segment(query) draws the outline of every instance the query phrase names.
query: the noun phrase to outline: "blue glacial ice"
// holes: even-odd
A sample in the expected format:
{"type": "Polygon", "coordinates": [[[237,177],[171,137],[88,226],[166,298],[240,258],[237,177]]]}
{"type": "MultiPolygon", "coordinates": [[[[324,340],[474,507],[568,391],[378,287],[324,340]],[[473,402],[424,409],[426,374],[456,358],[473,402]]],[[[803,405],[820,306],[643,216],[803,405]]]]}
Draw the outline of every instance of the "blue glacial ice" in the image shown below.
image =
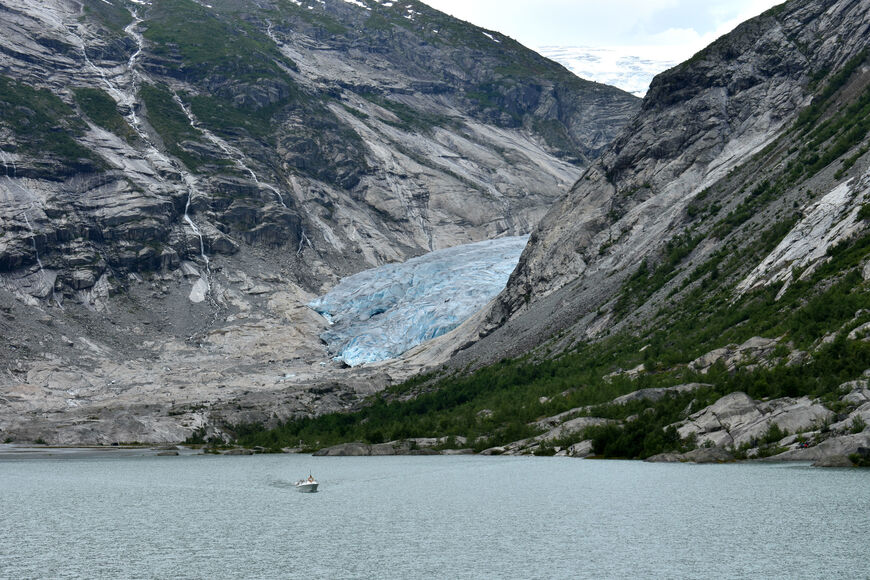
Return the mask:
{"type": "Polygon", "coordinates": [[[449,332],[484,306],[504,288],[528,240],[528,235],[484,241],[436,251],[398,264],[389,264],[346,277],[328,293],[309,303],[309,307],[321,314],[331,323],[330,329],[321,335],[337,361],[342,361],[351,366],[393,358],[421,343],[449,332]]]}

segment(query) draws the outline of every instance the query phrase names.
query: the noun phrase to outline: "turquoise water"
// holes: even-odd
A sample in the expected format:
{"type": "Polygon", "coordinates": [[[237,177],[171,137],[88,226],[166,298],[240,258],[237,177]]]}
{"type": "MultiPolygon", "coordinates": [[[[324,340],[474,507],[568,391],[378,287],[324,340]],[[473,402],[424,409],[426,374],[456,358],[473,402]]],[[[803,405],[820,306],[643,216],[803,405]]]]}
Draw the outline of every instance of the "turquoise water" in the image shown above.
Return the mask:
{"type": "Polygon", "coordinates": [[[0,578],[721,578],[870,578],[870,470],[818,470],[804,465],[682,465],[555,458],[452,457],[315,458],[309,456],[275,455],[240,457],[109,457],[0,460],[0,578]],[[297,494],[291,483],[310,471],[322,482],[319,494],[297,494]]]}

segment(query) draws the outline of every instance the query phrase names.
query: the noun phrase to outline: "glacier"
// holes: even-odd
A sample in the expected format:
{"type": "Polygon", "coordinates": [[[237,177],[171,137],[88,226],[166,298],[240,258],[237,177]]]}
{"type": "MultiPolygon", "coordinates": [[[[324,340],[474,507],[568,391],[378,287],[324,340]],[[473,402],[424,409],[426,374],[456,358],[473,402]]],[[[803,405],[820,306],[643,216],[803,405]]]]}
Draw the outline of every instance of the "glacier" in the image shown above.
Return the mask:
{"type": "Polygon", "coordinates": [[[638,97],[644,97],[654,76],[676,65],[690,57],[693,52],[683,55],[681,48],[648,46],[638,47],[610,47],[604,48],[561,46],[540,46],[535,49],[542,55],[563,65],[579,77],[614,86],[631,93],[638,97]]]}
{"type": "Polygon", "coordinates": [[[344,278],[328,293],[307,304],[330,322],[330,328],[321,335],[334,359],[352,366],[394,358],[423,342],[449,332],[484,306],[504,288],[521,255],[529,235],[494,239],[437,250],[402,263],[388,264],[344,278]]]}

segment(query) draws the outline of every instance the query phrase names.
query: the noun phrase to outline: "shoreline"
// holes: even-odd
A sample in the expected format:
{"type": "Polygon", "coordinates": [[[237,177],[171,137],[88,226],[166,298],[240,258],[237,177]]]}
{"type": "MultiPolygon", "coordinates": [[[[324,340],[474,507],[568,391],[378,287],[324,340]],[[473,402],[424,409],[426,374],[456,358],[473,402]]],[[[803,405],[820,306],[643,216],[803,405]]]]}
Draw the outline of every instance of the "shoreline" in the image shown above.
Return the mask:
{"type": "MultiPolygon", "coordinates": [[[[264,453],[242,448],[234,448],[211,454],[207,448],[181,445],[122,445],[100,446],[50,446],[11,443],[13,444],[0,444],[0,462],[7,461],[37,459],[80,459],[113,457],[118,458],[172,456],[215,455],[260,455],[264,453]]],[[[649,461],[649,459],[618,459],[622,461],[633,461],[643,463],[668,463],[701,465],[710,464],[753,464],[760,463],[799,464],[803,463],[817,467],[848,467],[844,465],[816,465],[812,459],[783,458],[778,459],[769,457],[761,459],[725,460],[727,459],[694,461],[689,459],[665,461],[649,461]]],[[[414,456],[443,456],[470,455],[485,457],[500,457],[500,454],[471,453],[467,450],[449,450],[422,452],[367,453],[363,454],[346,453],[303,453],[289,450],[282,453],[289,455],[310,455],[314,457],[357,457],[414,456]]],[[[578,458],[566,456],[555,456],[563,458],[608,461],[612,459],[593,456],[578,458]]]]}
{"type": "Polygon", "coordinates": [[[201,449],[197,449],[181,445],[120,445],[98,446],[60,446],[29,444],[6,443],[0,445],[0,461],[9,459],[58,458],[118,457],[152,456],[169,455],[198,455],[203,453],[201,449]]]}

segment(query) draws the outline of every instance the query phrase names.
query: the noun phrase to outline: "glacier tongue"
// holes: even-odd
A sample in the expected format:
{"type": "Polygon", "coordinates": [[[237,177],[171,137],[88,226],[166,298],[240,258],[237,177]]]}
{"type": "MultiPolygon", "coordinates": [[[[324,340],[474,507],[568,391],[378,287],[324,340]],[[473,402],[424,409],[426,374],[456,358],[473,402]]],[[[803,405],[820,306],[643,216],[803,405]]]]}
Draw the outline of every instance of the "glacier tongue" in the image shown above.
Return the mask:
{"type": "Polygon", "coordinates": [[[485,305],[504,288],[528,240],[528,235],[491,240],[435,251],[399,264],[389,264],[353,275],[342,280],[333,290],[309,303],[310,307],[330,321],[331,328],[322,335],[336,359],[352,366],[396,357],[417,345],[450,331],[485,305]]]}

